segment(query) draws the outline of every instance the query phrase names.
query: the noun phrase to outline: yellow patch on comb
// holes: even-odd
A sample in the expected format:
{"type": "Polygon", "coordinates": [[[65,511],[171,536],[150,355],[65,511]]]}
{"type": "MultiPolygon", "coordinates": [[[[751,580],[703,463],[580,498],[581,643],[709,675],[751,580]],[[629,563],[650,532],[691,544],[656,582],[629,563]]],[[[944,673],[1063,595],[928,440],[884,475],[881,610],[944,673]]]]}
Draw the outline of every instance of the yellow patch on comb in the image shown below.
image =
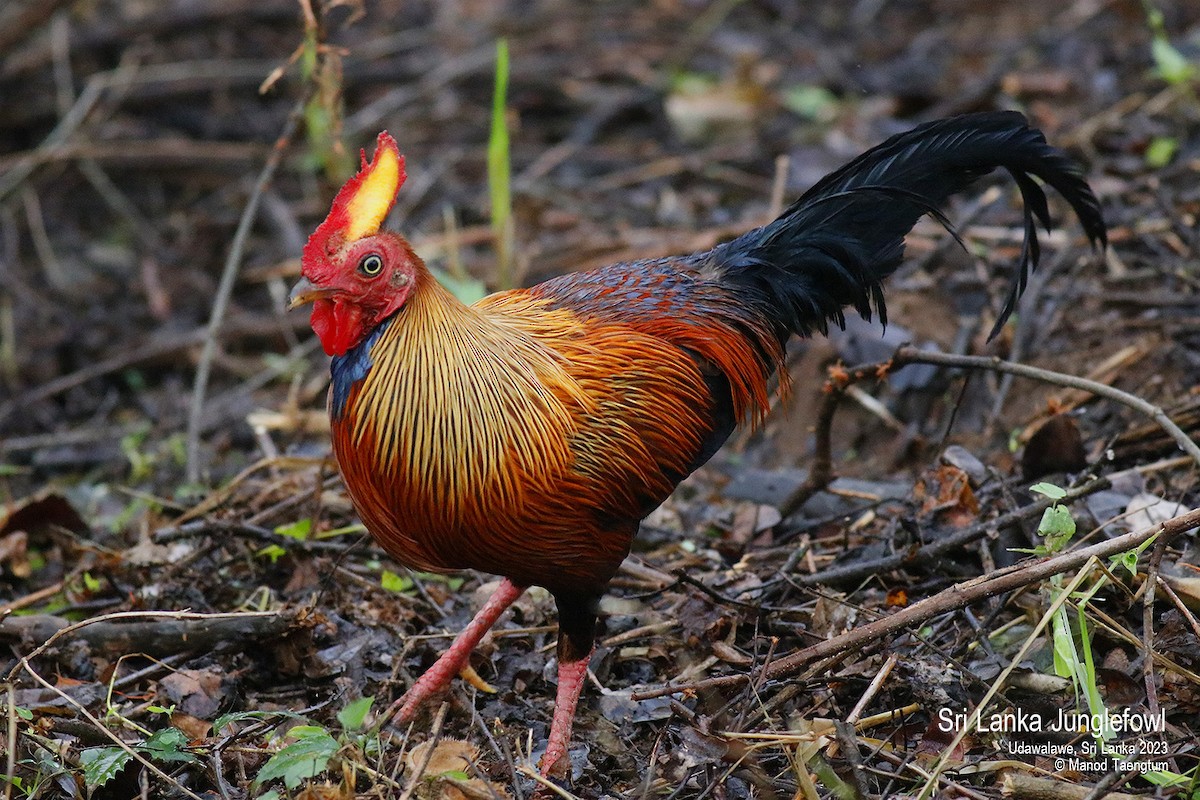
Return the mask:
{"type": "Polygon", "coordinates": [[[358,185],[346,207],[348,221],[345,230],[346,241],[354,241],[373,234],[377,232],[393,205],[398,191],[405,178],[404,164],[395,141],[388,133],[382,132],[378,137],[375,155],[370,164],[365,163],[358,175],[358,185]]]}

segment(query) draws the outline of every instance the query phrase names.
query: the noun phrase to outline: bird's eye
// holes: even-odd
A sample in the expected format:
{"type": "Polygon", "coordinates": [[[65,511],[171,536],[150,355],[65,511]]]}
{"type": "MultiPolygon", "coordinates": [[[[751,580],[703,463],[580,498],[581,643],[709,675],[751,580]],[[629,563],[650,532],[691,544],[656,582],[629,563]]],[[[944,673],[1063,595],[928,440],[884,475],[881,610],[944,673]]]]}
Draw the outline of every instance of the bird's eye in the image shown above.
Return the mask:
{"type": "Polygon", "coordinates": [[[383,265],[383,261],[380,255],[373,253],[364,256],[360,261],[358,269],[363,275],[370,277],[377,276],[382,271],[383,265]]]}

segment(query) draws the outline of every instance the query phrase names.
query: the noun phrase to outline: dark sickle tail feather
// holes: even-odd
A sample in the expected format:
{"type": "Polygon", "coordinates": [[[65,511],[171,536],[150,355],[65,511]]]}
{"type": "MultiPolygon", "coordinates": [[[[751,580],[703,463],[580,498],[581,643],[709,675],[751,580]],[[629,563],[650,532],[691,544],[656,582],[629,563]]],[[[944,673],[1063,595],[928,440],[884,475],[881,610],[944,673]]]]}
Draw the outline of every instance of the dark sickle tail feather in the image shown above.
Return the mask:
{"type": "Polygon", "coordinates": [[[793,333],[827,332],[829,320],[844,326],[844,307],[851,306],[869,320],[873,307],[885,323],[886,312],[881,283],[902,261],[905,236],[920,217],[928,213],[950,227],[940,208],[946,200],[999,166],[1010,172],[1023,196],[1025,236],[1021,259],[1005,303],[990,336],[995,336],[1011,313],[1040,257],[1037,222],[1049,230],[1050,220],[1046,197],[1033,176],[1050,185],[1070,203],[1093,244],[1106,244],[1106,230],[1097,199],[1082,176],[1081,167],[1053,146],[1017,112],[989,112],[938,120],[892,137],[821,180],[771,223],[715,249],[712,262],[724,271],[724,282],[744,289],[744,298],[774,323],[781,340],[793,333]]]}

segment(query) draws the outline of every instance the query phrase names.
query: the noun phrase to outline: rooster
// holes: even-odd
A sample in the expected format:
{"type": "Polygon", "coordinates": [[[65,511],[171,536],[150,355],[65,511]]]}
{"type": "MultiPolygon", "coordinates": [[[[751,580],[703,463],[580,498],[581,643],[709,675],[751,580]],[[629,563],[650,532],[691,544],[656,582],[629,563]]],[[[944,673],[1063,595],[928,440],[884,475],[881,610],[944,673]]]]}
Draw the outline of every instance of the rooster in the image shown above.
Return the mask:
{"type": "Polygon", "coordinates": [[[404,237],[381,227],[405,178],[404,161],[391,135],[380,133],[373,159],[337,193],[331,211],[303,248],[301,279],[290,295],[291,308],[312,302],[311,325],[332,360],[330,401],[333,449],[354,506],[377,541],[400,563],[429,572],[474,569],[504,577],[498,589],[442,656],[393,707],[402,723],[467,665],[472,648],[528,586],[542,586],[555,598],[559,614],[557,697],[541,770],[557,779],[566,775],[571,727],[593,647],[598,601],[628,552],[641,520],[719,449],[737,425],[761,422],[769,403],[768,379],[783,370],[786,341],[844,323],[844,307],[887,321],[881,283],[902,261],[905,234],[926,213],[947,224],[938,206],[999,166],[1011,173],[1025,201],[1023,252],[995,330],[1007,319],[1039,255],[1036,223],[1051,224],[1046,198],[1036,178],[1054,188],[1073,207],[1091,243],[1103,246],[1107,235],[1098,202],[1075,164],[1013,111],[941,119],[892,137],[821,180],[772,222],[702,253],[624,263],[558,277],[529,288],[499,292],[468,307],[438,283],[404,237]]]}

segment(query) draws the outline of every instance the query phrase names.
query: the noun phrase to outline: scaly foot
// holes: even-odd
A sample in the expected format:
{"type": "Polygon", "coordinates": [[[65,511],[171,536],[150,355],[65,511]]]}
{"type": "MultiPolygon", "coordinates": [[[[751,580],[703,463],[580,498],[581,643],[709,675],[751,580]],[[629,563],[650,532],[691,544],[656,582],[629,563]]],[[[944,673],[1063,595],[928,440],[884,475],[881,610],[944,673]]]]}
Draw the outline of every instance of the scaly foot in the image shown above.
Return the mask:
{"type": "Polygon", "coordinates": [[[454,677],[466,667],[471,652],[504,611],[518,599],[525,589],[505,579],[468,625],[463,629],[453,643],[401,698],[392,704],[385,716],[385,721],[394,717],[395,724],[406,724],[412,720],[420,706],[431,696],[445,689],[454,677]]]}

